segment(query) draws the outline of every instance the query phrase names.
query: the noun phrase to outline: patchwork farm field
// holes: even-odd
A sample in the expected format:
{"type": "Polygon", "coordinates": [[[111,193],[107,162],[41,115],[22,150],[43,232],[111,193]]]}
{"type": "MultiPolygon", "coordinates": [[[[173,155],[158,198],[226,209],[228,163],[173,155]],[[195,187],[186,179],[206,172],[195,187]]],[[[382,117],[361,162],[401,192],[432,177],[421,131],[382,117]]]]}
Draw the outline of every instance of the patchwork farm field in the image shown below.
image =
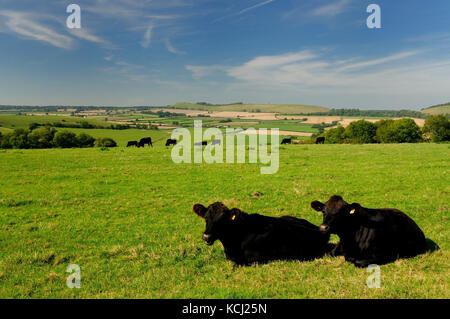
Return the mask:
{"type": "Polygon", "coordinates": [[[169,150],[159,144],[152,149],[118,148],[105,151],[94,149],[5,150],[0,152],[1,177],[0,186],[0,298],[327,298],[449,298],[449,252],[450,146],[446,144],[403,144],[399,145],[292,145],[280,147],[280,169],[276,175],[260,175],[259,164],[173,164],[169,150]],[[191,211],[194,203],[209,204],[217,200],[249,212],[275,216],[292,215],[320,225],[321,215],[309,208],[312,200],[327,200],[332,194],[341,194],[348,202],[358,202],[367,207],[395,207],[409,214],[440,249],[408,260],[401,260],[381,267],[381,289],[371,289],[366,286],[367,272],[337,258],[326,257],[310,262],[280,261],[258,266],[236,268],[225,259],[220,241],[209,247],[200,240],[205,223],[191,211]],[[81,289],[69,289],[66,285],[66,268],[70,263],[81,266],[81,289]],[[257,191],[261,196],[250,196],[257,191]]]}

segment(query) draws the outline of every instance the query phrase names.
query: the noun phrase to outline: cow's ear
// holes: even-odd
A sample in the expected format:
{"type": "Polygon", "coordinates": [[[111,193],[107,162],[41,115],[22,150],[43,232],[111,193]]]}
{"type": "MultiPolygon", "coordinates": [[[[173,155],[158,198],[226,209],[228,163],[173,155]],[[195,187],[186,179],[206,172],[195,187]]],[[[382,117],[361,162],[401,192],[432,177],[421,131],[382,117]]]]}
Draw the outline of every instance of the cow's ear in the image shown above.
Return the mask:
{"type": "Polygon", "coordinates": [[[207,210],[202,204],[195,204],[193,207],[193,211],[200,217],[204,218],[207,210]]]}
{"type": "Polygon", "coordinates": [[[356,213],[360,211],[361,209],[361,205],[357,203],[353,203],[349,205],[349,211],[351,215],[356,213]]]}
{"type": "Polygon", "coordinates": [[[231,221],[234,221],[238,219],[241,213],[241,209],[240,211],[238,208],[234,208],[230,210],[230,212],[229,217],[231,221]]]}
{"type": "Polygon", "coordinates": [[[325,205],[319,201],[315,201],[311,202],[311,207],[315,210],[320,212],[324,210],[325,205]]]}

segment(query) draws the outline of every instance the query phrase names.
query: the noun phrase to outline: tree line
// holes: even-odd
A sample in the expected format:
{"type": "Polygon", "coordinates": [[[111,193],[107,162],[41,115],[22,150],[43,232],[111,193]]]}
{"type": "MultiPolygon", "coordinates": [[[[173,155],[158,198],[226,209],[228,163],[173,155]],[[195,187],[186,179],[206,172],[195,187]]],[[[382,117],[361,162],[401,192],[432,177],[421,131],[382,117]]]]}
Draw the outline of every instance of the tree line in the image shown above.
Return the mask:
{"type": "Polygon", "coordinates": [[[325,142],[330,144],[349,143],[347,144],[359,143],[363,144],[370,143],[414,143],[426,141],[439,142],[450,141],[450,122],[448,118],[442,115],[428,116],[422,129],[411,118],[405,118],[397,120],[387,119],[380,120],[374,123],[365,120],[361,120],[350,123],[346,128],[340,126],[328,130],[319,136],[325,137],[325,142]]]}
{"type": "Polygon", "coordinates": [[[62,122],[46,123],[42,124],[40,123],[31,123],[29,126],[30,130],[32,130],[41,126],[51,127],[64,128],[72,128],[95,129],[106,129],[121,130],[128,129],[132,128],[128,125],[119,124],[103,125],[95,125],[86,121],[81,121],[83,122],[75,123],[66,123],[62,122]]]}
{"type": "Polygon", "coordinates": [[[425,118],[429,115],[418,111],[410,110],[371,110],[349,109],[331,109],[328,111],[324,112],[304,113],[300,113],[304,115],[315,116],[343,116],[366,117],[388,117],[386,118],[395,117],[404,117],[421,118],[425,118]]]}
{"type": "Polygon", "coordinates": [[[46,126],[32,130],[19,128],[10,133],[2,134],[0,131],[0,148],[5,149],[33,149],[58,148],[76,148],[99,147],[114,147],[118,145],[112,138],[95,138],[85,133],[76,134],[67,130],[57,131],[54,127],[46,126]]]}

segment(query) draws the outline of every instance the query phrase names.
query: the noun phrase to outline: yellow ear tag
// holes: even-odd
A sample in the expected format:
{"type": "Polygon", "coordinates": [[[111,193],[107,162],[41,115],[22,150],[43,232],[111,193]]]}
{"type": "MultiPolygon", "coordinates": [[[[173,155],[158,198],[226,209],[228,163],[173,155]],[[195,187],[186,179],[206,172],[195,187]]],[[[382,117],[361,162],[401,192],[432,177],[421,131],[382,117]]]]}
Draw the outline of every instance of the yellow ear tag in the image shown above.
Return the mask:
{"type": "Polygon", "coordinates": [[[237,215],[233,215],[231,219],[233,222],[235,220],[236,216],[237,215]]]}
{"type": "Polygon", "coordinates": [[[350,211],[350,214],[354,214],[355,213],[355,209],[354,209],[350,211]]]}

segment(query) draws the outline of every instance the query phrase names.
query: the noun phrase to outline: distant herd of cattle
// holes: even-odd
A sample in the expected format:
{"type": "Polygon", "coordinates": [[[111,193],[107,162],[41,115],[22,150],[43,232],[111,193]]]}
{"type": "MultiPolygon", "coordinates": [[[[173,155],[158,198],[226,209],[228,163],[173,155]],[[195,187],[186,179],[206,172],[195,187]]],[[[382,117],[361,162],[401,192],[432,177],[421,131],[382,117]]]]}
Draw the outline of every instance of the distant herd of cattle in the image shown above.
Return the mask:
{"type": "MultiPolygon", "coordinates": [[[[154,147],[153,146],[151,137],[147,137],[146,138],[142,138],[139,142],[137,141],[128,141],[127,146],[128,147],[134,146],[139,147],[137,148],[143,147],[146,145],[154,147]]],[[[167,139],[165,146],[176,145],[177,141],[178,140],[172,139],[167,139]]],[[[324,144],[326,138],[322,137],[317,137],[315,143],[318,144],[324,144]]],[[[292,144],[292,138],[284,138],[281,143],[282,145],[285,144],[292,144]]],[[[209,143],[206,141],[203,141],[199,142],[193,144],[196,146],[205,146],[209,143]]],[[[221,141],[217,139],[211,142],[211,145],[220,145],[221,141]]]]}
{"type": "Polygon", "coordinates": [[[345,260],[353,264],[357,267],[366,267],[372,264],[380,265],[392,262],[399,258],[408,258],[424,253],[426,249],[426,240],[424,234],[417,224],[404,213],[396,209],[371,209],[363,207],[357,203],[348,204],[340,196],[334,195],[325,204],[314,200],[310,206],[323,214],[323,221],[321,225],[317,226],[303,219],[287,216],[277,218],[254,214],[247,214],[236,208],[230,209],[220,202],[213,203],[207,208],[200,204],[195,204],[192,210],[206,221],[206,228],[203,234],[203,240],[207,245],[211,245],[218,239],[223,245],[226,258],[238,265],[248,265],[256,263],[265,263],[272,260],[312,260],[326,255],[335,256],[344,256],[345,260]],[[330,234],[337,234],[341,241],[335,245],[329,243],[330,234]]]}
{"type": "MultiPolygon", "coordinates": [[[[139,142],[137,141],[128,141],[127,146],[128,147],[134,146],[139,147],[137,148],[143,147],[146,145],[154,147],[153,146],[151,137],[147,137],[146,138],[142,138],[139,142]]],[[[178,140],[174,139],[167,139],[165,146],[176,145],[178,140]]],[[[199,142],[193,144],[196,146],[205,146],[209,143],[206,141],[203,141],[199,142]]],[[[222,141],[218,140],[214,140],[210,143],[213,145],[220,145],[222,141]]]]}

